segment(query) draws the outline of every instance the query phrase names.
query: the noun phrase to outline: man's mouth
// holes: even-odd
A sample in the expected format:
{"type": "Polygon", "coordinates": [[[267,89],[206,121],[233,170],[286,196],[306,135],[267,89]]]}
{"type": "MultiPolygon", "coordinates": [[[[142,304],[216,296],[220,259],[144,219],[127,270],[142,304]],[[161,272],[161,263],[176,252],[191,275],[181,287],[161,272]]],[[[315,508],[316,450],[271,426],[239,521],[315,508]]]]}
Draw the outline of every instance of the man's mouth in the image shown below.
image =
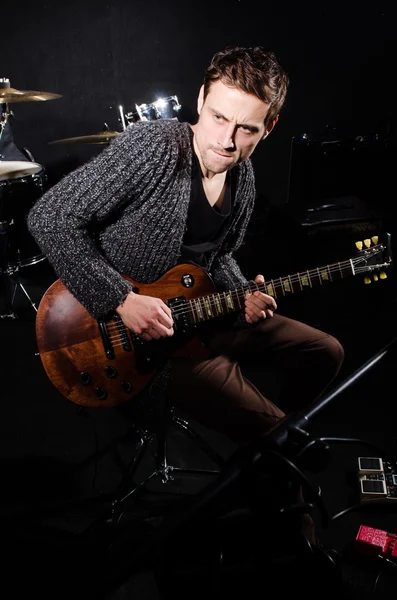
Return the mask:
{"type": "Polygon", "coordinates": [[[212,151],[219,156],[226,158],[232,158],[234,157],[230,154],[226,154],[216,149],[212,148],[212,151]]]}

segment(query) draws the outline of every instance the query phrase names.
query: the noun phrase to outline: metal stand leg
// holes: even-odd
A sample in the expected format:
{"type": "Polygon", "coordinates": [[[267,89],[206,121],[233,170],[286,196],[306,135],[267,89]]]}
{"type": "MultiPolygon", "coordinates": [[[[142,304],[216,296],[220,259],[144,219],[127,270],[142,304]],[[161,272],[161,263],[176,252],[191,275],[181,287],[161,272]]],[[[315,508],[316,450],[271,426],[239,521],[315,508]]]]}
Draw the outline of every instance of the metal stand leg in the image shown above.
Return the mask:
{"type": "Polygon", "coordinates": [[[0,314],[0,318],[16,319],[19,316],[13,311],[15,298],[18,287],[20,288],[28,300],[31,306],[36,313],[38,309],[36,305],[28,293],[25,287],[17,277],[15,277],[15,272],[16,274],[19,268],[8,267],[6,271],[2,273],[5,302],[5,313],[0,314]],[[11,293],[11,280],[14,285],[14,287],[11,293]]]}
{"type": "Polygon", "coordinates": [[[153,433],[145,429],[138,428],[140,433],[140,443],[136,448],[137,452],[132,461],[130,467],[124,476],[118,493],[112,504],[112,522],[117,525],[125,511],[123,507],[127,500],[137,496],[139,492],[143,492],[148,484],[153,478],[158,477],[164,484],[174,480],[174,475],[195,476],[218,476],[226,460],[219,454],[196,432],[190,427],[187,421],[174,415],[174,407],[166,408],[166,414],[157,432],[153,433]],[[170,424],[182,430],[220,469],[179,468],[168,463],[168,443],[167,438],[170,424]],[[154,469],[144,480],[137,483],[134,476],[145,455],[146,450],[150,450],[155,457],[156,465],[154,469]],[[151,444],[155,439],[158,447],[156,452],[151,448],[151,444]]]}
{"type": "Polygon", "coordinates": [[[13,309],[15,300],[16,292],[19,287],[27,298],[32,308],[37,312],[37,308],[31,297],[29,295],[26,289],[17,276],[19,270],[19,266],[13,266],[8,263],[8,235],[9,223],[6,221],[0,221],[0,256],[1,262],[0,271],[5,303],[5,312],[0,314],[0,318],[16,319],[17,316],[13,309]],[[12,281],[14,285],[13,291],[11,291],[12,281]]]}
{"type": "Polygon", "coordinates": [[[25,295],[34,311],[37,312],[37,308],[31,297],[29,295],[26,289],[23,284],[18,280],[20,279],[14,279],[15,284],[14,289],[12,300],[12,305],[14,302],[17,288],[20,287],[20,288],[25,295]]]}
{"type": "Polygon", "coordinates": [[[8,221],[0,221],[0,257],[1,263],[0,270],[2,287],[2,291],[4,294],[5,302],[4,313],[0,315],[1,318],[6,318],[15,319],[16,315],[13,311],[13,299],[11,299],[10,272],[8,262],[8,230],[9,226],[8,221]]]}
{"type": "MultiPolygon", "coordinates": [[[[110,454],[121,473],[121,480],[116,490],[94,496],[52,503],[50,507],[44,508],[52,514],[69,514],[76,515],[76,510],[90,511],[94,510],[92,527],[106,528],[106,533],[109,537],[110,549],[114,540],[113,536],[122,534],[121,521],[129,514],[132,521],[137,522],[150,521],[154,518],[163,518],[169,509],[174,510],[174,502],[179,500],[174,497],[176,496],[184,503],[184,498],[190,499],[193,494],[183,489],[173,489],[165,490],[165,499],[161,492],[155,497],[155,502],[139,503],[140,494],[146,492],[157,494],[158,490],[151,490],[147,485],[157,477],[163,485],[174,479],[174,475],[192,475],[219,476],[226,461],[201,436],[191,429],[187,421],[173,415],[173,407],[167,407],[164,414],[152,422],[139,424],[131,422],[128,431],[99,449],[76,466],[76,471],[84,471],[93,461],[97,472],[97,462],[110,454]],[[169,464],[167,453],[168,449],[167,438],[170,425],[174,425],[193,440],[219,466],[219,470],[179,468],[169,464]],[[155,460],[154,466],[144,463],[148,455],[155,460]],[[123,452],[128,448],[128,456],[123,452]]],[[[79,408],[79,414],[85,414],[84,409],[79,408]]]]}

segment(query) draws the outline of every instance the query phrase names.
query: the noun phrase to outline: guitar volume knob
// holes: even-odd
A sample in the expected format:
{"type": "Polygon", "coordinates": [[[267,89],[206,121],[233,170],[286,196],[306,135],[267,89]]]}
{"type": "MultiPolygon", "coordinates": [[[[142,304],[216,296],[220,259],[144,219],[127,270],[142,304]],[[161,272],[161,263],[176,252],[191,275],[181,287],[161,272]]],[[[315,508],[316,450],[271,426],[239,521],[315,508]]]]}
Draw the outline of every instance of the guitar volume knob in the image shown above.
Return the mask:
{"type": "Polygon", "coordinates": [[[97,387],[95,390],[95,392],[100,401],[101,400],[106,400],[107,396],[107,393],[105,389],[101,387],[97,387]]]}
{"type": "Polygon", "coordinates": [[[131,393],[132,389],[132,384],[128,381],[122,381],[120,385],[122,391],[126,393],[131,393]]]}
{"type": "Polygon", "coordinates": [[[80,380],[83,385],[88,385],[91,383],[92,379],[88,372],[81,372],[80,375],[80,380]]]}
{"type": "Polygon", "coordinates": [[[105,369],[105,375],[110,378],[116,378],[117,376],[117,370],[112,366],[107,366],[105,369]]]}

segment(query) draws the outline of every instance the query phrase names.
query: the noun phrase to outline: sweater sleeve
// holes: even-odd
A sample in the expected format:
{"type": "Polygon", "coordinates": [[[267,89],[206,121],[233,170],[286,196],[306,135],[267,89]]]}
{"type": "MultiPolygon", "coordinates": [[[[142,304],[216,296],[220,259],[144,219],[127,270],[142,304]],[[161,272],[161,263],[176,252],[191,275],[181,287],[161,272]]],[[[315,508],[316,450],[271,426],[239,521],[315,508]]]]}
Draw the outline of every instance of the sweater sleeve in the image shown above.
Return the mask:
{"type": "Polygon", "coordinates": [[[221,288],[224,290],[229,290],[248,283],[237,262],[231,253],[220,256],[215,262],[212,269],[212,275],[217,287],[221,288]]]}
{"type": "Polygon", "coordinates": [[[97,226],[116,215],[126,203],[140,204],[143,192],[153,178],[150,166],[153,160],[166,159],[171,150],[150,125],[144,122],[132,125],[114,139],[108,147],[93,159],[66,176],[41,196],[30,210],[27,221],[28,229],[53,267],[57,275],[85,308],[96,318],[103,316],[122,302],[133,287],[106,259],[96,245],[90,232],[97,226]]]}

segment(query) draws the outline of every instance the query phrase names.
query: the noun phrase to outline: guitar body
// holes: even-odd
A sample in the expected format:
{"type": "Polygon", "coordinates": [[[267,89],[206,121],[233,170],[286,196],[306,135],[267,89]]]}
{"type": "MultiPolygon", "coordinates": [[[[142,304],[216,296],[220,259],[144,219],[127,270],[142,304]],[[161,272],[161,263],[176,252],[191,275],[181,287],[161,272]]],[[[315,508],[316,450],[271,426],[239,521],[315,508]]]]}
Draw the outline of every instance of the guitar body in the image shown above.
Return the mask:
{"type": "Polygon", "coordinates": [[[355,243],[360,252],[346,260],[266,281],[262,284],[240,285],[237,289],[217,293],[209,275],[200,267],[189,264],[178,265],[168,271],[158,280],[150,284],[143,284],[126,277],[136,288],[137,293],[162,299],[171,308],[175,333],[172,337],[146,342],[126,328],[120,317],[115,313],[102,320],[95,320],[66,288],[60,280],[53,283],[44,294],[39,305],[36,320],[36,335],[39,352],[45,370],[49,378],[62,395],[80,405],[90,407],[113,407],[130,400],[145,388],[168,358],[175,357],[207,358],[210,352],[199,339],[197,327],[212,319],[220,318],[244,309],[246,293],[258,290],[276,298],[320,286],[352,276],[365,275],[364,283],[386,279],[385,270],[392,266],[390,233],[385,244],[378,244],[377,236],[355,243]]]}
{"type": "MultiPolygon", "coordinates": [[[[80,405],[88,407],[113,407],[132,399],[148,385],[166,358],[173,356],[204,358],[210,354],[199,339],[194,328],[188,336],[176,333],[173,337],[158,341],[145,342],[125,329],[120,334],[120,327],[112,317],[102,323],[92,317],[68,290],[61,281],[57,280],[46,291],[39,304],[36,321],[36,336],[39,353],[47,376],[62,395],[80,405]],[[112,353],[107,352],[101,327],[108,332],[112,353]],[[126,350],[124,341],[131,347],[126,350]]],[[[175,297],[190,299],[206,294],[214,293],[215,287],[207,273],[199,267],[185,264],[176,266],[154,283],[143,284],[126,277],[136,287],[139,294],[160,298],[166,302],[175,297]]]]}

